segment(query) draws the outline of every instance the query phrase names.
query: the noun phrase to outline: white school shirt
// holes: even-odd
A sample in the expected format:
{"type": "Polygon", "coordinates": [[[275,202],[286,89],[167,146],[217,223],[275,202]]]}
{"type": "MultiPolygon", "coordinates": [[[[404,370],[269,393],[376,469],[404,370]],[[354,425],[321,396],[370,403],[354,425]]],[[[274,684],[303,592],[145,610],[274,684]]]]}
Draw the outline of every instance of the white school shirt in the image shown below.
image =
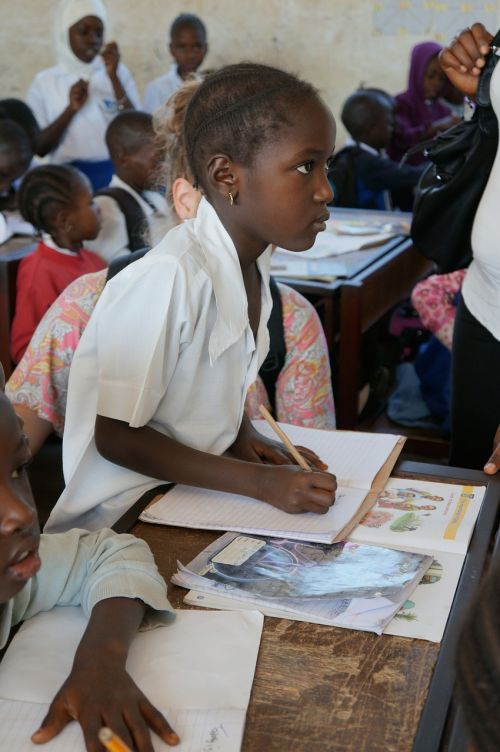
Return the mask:
{"type": "Polygon", "coordinates": [[[179,76],[176,63],[173,63],[167,73],[152,80],[146,87],[144,95],[144,111],[151,113],[166,104],[174,92],[182,86],[185,81],[179,76]]]}
{"type": "Polygon", "coordinates": [[[217,455],[224,453],[236,438],[242,420],[246,394],[269,350],[267,322],[273,305],[269,287],[270,247],[256,260],[261,277],[261,313],[256,343],[249,324],[246,293],[236,248],[211,205],[203,198],[196,217],[172,229],[144,258],[127,267],[106,285],[77,348],[70,372],[63,449],[63,464],[66,487],[51,514],[45,530],[63,531],[75,526],[91,530],[112,525],[146,491],[161,482],[105,460],[96,450],[94,435],[96,414],[127,422],[131,427],[149,426],[187,446],[217,455]]]}
{"type": "MultiPolygon", "coordinates": [[[[100,209],[101,217],[101,228],[97,237],[91,241],[85,241],[85,247],[95,252],[108,263],[115,258],[129,252],[129,239],[127,231],[126,219],[117,202],[111,196],[97,196],[93,199],[100,209]]],[[[116,175],[114,175],[109,186],[123,189],[130,193],[140,206],[146,219],[144,245],[156,245],[166,233],[175,223],[164,196],[158,192],[149,190],[144,191],[142,195],[138,193],[129,185],[116,175]]]]}
{"type": "MultiPolygon", "coordinates": [[[[76,160],[99,161],[109,159],[109,154],[105,141],[105,133],[108,125],[118,112],[117,103],[111,82],[102,61],[96,61],[89,83],[89,96],[84,106],[76,113],[65,132],[58,146],[49,156],[51,162],[64,163],[76,160]]],[[[78,79],[78,75],[67,72],[58,65],[40,72],[34,78],[27,95],[27,101],[42,129],[54,122],[68,105],[70,88],[78,79]]],[[[129,99],[136,108],[140,108],[140,101],[134,80],[128,69],[121,62],[118,67],[118,76],[129,99]]]]}
{"type": "MultiPolygon", "coordinates": [[[[463,298],[472,315],[500,342],[500,251],[498,237],[498,223],[500,192],[500,147],[496,155],[486,188],[477,209],[472,231],[473,260],[467,270],[462,289],[463,298]]],[[[493,108],[498,119],[500,120],[500,65],[496,65],[490,83],[490,95],[493,108]]]]}

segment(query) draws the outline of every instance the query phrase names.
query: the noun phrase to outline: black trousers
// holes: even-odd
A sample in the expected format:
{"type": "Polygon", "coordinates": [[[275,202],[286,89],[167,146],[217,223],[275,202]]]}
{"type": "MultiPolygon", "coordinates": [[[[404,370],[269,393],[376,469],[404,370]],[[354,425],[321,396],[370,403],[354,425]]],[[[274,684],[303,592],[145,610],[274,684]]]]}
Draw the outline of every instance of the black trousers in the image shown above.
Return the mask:
{"type": "Polygon", "coordinates": [[[464,300],[460,299],[455,322],[452,355],[451,426],[450,464],[454,466],[482,469],[492,452],[494,435],[500,423],[500,341],[479,323],[466,307],[464,300]]]}

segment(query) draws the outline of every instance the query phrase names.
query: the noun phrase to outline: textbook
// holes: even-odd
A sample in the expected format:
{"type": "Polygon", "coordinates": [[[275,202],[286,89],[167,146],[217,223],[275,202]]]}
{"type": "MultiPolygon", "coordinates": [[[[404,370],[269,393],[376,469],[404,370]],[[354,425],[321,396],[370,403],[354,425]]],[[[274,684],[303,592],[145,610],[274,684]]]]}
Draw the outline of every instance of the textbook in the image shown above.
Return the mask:
{"type": "Polygon", "coordinates": [[[270,538],[262,536],[245,536],[235,533],[226,533],[209,546],[185,567],[178,562],[178,571],[171,579],[175,584],[204,593],[220,595],[229,601],[233,599],[247,608],[256,608],[266,615],[295,616],[303,620],[334,626],[370,631],[380,634],[394,615],[406,601],[432,562],[433,557],[345,541],[334,544],[322,544],[270,538]]]}
{"type": "MultiPolygon", "coordinates": [[[[485,492],[484,487],[391,478],[372,509],[348,540],[430,554],[433,560],[417,587],[383,630],[385,634],[423,639],[435,642],[441,641],[459,580],[469,543],[485,492]],[[415,515],[408,519],[407,513],[415,515]]],[[[249,607],[243,602],[227,597],[223,589],[201,592],[196,585],[185,597],[185,603],[211,608],[232,609],[249,607]]],[[[276,607],[272,611],[266,607],[266,615],[302,620],[301,615],[288,613],[276,607]]],[[[313,621],[322,623],[318,618],[313,621]]]]}
{"type": "MultiPolygon", "coordinates": [[[[164,714],[182,740],[175,749],[181,752],[236,752],[240,750],[264,618],[257,611],[227,612],[208,612],[183,610],[176,612],[176,618],[164,626],[138,633],[132,643],[127,662],[127,671],[152,703],[164,714]]],[[[18,752],[32,752],[38,748],[29,739],[47,713],[49,705],[70,672],[74,654],[87,623],[81,609],[76,607],[59,607],[27,620],[13,639],[0,665],[0,705],[1,749],[18,752]]],[[[73,721],[52,741],[39,747],[46,752],[86,752],[81,727],[73,721]]],[[[173,749],[152,733],[154,752],[166,752],[173,749]]]]}
{"type": "MultiPolygon", "coordinates": [[[[346,431],[330,431],[279,424],[294,444],[311,448],[328,466],[328,470],[336,475],[338,484],[335,502],[326,514],[303,513],[289,514],[261,501],[238,495],[180,485],[176,485],[157,501],[146,508],[140,516],[140,521],[190,528],[231,531],[315,542],[331,543],[344,539],[371,507],[375,501],[378,492],[383,489],[405,441],[402,437],[390,434],[374,434],[346,431]]],[[[254,425],[263,435],[275,439],[274,433],[266,421],[254,421],[254,425]]]]}

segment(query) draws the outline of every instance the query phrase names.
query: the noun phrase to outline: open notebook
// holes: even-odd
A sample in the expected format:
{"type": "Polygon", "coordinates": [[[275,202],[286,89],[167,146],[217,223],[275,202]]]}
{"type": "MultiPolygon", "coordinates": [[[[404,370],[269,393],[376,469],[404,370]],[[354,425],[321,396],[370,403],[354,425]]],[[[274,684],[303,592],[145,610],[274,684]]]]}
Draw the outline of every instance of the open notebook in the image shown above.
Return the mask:
{"type": "MultiPolygon", "coordinates": [[[[328,543],[343,539],[374,503],[377,492],[383,488],[403,445],[404,439],[395,435],[340,431],[328,431],[281,424],[282,428],[294,444],[307,447],[315,451],[337,477],[338,486],[335,503],[325,515],[306,513],[296,515],[288,514],[261,501],[238,495],[178,485],[148,507],[140,516],[141,521],[191,528],[232,531],[328,543]]],[[[265,421],[255,421],[254,425],[263,434],[274,439],[275,434],[265,421]]]]}
{"type": "MultiPolygon", "coordinates": [[[[240,749],[263,623],[263,616],[256,611],[232,612],[207,612],[179,610],[171,624],[138,634],[131,647],[127,669],[138,685],[158,709],[163,712],[181,739],[181,744],[174,748],[180,752],[236,752],[240,749]]],[[[38,615],[26,622],[14,638],[0,666],[0,707],[1,749],[18,752],[33,752],[38,749],[48,752],[86,752],[79,724],[73,722],[53,741],[42,746],[32,744],[29,737],[38,727],[46,714],[50,703],[70,671],[75,650],[87,623],[80,608],[62,607],[38,615]]],[[[166,752],[173,749],[155,737],[153,741],[155,752],[166,752]]]]}

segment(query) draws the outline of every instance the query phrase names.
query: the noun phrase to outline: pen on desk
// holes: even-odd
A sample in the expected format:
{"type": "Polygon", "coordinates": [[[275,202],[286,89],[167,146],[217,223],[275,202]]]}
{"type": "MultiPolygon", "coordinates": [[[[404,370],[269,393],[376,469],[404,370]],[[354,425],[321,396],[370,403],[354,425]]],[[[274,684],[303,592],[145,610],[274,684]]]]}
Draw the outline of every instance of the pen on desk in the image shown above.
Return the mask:
{"type": "Polygon", "coordinates": [[[297,463],[302,469],[311,472],[311,467],[298,451],[271,415],[265,406],[261,404],[259,410],[261,414],[278,436],[297,463]]]}
{"type": "Polygon", "coordinates": [[[109,752],[133,752],[109,727],[102,727],[98,733],[98,737],[100,741],[109,752]]]}

